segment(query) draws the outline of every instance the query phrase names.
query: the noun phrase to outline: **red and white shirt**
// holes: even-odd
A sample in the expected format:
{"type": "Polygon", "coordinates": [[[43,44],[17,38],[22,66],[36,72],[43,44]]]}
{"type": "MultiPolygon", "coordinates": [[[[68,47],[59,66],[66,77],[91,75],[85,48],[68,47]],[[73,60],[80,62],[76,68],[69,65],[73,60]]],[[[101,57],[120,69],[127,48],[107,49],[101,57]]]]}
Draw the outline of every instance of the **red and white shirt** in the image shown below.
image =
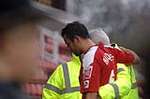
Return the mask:
{"type": "Polygon", "coordinates": [[[110,83],[116,79],[116,74],[117,68],[116,63],[123,63],[127,64],[128,63],[133,63],[134,58],[132,54],[131,53],[122,51],[115,48],[109,47],[103,47],[105,46],[101,43],[100,42],[99,46],[94,46],[89,49],[85,54],[81,56],[81,62],[82,64],[80,72],[80,89],[81,93],[92,92],[98,92],[100,86],[104,85],[108,83],[110,83]]]}

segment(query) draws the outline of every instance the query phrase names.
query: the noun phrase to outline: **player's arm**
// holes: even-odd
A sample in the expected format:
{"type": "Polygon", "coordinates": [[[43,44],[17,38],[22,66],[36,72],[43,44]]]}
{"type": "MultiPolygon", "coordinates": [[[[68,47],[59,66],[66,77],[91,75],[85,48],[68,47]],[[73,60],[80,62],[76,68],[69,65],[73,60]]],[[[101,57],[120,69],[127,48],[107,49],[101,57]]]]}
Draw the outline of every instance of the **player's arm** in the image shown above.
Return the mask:
{"type": "Polygon", "coordinates": [[[138,55],[133,51],[132,50],[121,47],[120,49],[120,46],[118,50],[118,48],[113,48],[111,49],[112,53],[115,57],[117,63],[131,64],[135,64],[139,63],[140,60],[138,55]]]}
{"type": "Polygon", "coordinates": [[[138,55],[133,51],[129,49],[123,47],[119,47],[120,49],[127,52],[127,53],[131,53],[134,57],[133,63],[136,64],[138,64],[140,61],[140,59],[138,55]]]}
{"type": "Polygon", "coordinates": [[[100,97],[96,94],[98,93],[85,93],[87,94],[83,94],[83,99],[100,99],[100,97]]]}

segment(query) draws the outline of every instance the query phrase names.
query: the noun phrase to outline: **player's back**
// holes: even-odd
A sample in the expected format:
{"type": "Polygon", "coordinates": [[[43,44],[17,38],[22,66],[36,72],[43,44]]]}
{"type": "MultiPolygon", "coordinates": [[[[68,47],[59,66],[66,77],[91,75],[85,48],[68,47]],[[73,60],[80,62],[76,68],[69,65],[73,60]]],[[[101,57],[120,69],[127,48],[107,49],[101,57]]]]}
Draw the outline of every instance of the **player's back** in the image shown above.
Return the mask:
{"type": "Polygon", "coordinates": [[[113,50],[112,52],[113,49],[109,47],[103,47],[105,46],[101,43],[100,43],[96,52],[95,57],[98,62],[96,62],[97,65],[101,67],[101,72],[100,70],[101,74],[101,78],[100,76],[101,79],[100,82],[100,86],[104,85],[105,84],[113,82],[115,79],[116,81],[116,72],[117,70],[115,57],[113,53],[112,54],[113,50]]]}
{"type": "Polygon", "coordinates": [[[81,83],[81,91],[84,90],[84,92],[87,91],[93,91],[98,90],[99,86],[101,86],[111,81],[114,81],[116,77],[115,75],[116,73],[116,64],[114,60],[114,56],[110,53],[112,52],[107,48],[105,48],[103,44],[98,45],[100,46],[94,46],[90,48],[89,49],[82,57],[82,67],[83,67],[81,71],[82,71],[81,76],[83,78],[79,79],[84,82],[81,83]]]}

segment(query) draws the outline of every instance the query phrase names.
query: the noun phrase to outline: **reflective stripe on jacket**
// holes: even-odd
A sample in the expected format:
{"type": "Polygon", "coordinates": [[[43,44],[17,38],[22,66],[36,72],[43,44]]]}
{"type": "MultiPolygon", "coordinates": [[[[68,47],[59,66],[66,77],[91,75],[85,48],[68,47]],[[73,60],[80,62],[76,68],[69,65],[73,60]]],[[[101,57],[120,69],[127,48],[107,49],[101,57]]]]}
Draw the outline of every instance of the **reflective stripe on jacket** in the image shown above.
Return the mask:
{"type": "Polygon", "coordinates": [[[73,56],[72,60],[68,62],[65,64],[59,65],[52,75],[50,77],[44,89],[43,90],[42,99],[81,99],[81,97],[82,97],[80,93],[79,80],[80,64],[79,58],[74,56],[73,56]]]}
{"type": "Polygon", "coordinates": [[[99,93],[102,99],[139,99],[137,86],[136,85],[136,81],[135,74],[133,68],[133,66],[127,66],[123,64],[117,64],[117,80],[113,83],[109,84],[105,84],[107,85],[101,87],[99,91],[99,93]]]}

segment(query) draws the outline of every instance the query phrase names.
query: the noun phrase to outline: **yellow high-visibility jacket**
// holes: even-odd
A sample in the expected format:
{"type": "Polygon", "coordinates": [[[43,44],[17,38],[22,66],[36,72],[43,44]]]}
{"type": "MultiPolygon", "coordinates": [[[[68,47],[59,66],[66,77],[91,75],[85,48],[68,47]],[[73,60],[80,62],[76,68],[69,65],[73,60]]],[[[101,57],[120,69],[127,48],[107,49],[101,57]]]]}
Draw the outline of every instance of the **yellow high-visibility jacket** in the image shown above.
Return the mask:
{"type": "Polygon", "coordinates": [[[112,83],[107,84],[99,88],[99,95],[100,95],[102,99],[139,99],[138,90],[137,86],[136,85],[136,80],[135,73],[133,67],[134,66],[127,66],[123,64],[118,63],[117,66],[117,80],[112,83]]]}
{"type": "MultiPolygon", "coordinates": [[[[81,99],[82,97],[82,96],[79,90],[80,90],[79,85],[79,79],[80,65],[81,65],[78,57],[74,56],[73,56],[72,60],[68,62],[65,64],[59,65],[52,75],[50,77],[46,85],[43,90],[42,97],[42,99],[81,99]]],[[[121,64],[117,64],[118,68],[117,78],[118,78],[114,83],[103,85],[105,86],[100,87],[99,91],[99,95],[100,95],[102,99],[138,99],[138,97],[137,88],[132,88],[132,87],[136,81],[135,79],[135,75],[133,71],[133,67],[131,66],[126,67],[125,65],[121,64]]]]}
{"type": "Polygon", "coordinates": [[[59,65],[54,72],[50,77],[44,89],[43,88],[42,99],[81,99],[82,97],[81,93],[80,95],[79,77],[80,69],[80,64],[81,66],[79,58],[73,55],[72,59],[70,60],[72,61],[70,61],[65,64],[59,65]]]}

